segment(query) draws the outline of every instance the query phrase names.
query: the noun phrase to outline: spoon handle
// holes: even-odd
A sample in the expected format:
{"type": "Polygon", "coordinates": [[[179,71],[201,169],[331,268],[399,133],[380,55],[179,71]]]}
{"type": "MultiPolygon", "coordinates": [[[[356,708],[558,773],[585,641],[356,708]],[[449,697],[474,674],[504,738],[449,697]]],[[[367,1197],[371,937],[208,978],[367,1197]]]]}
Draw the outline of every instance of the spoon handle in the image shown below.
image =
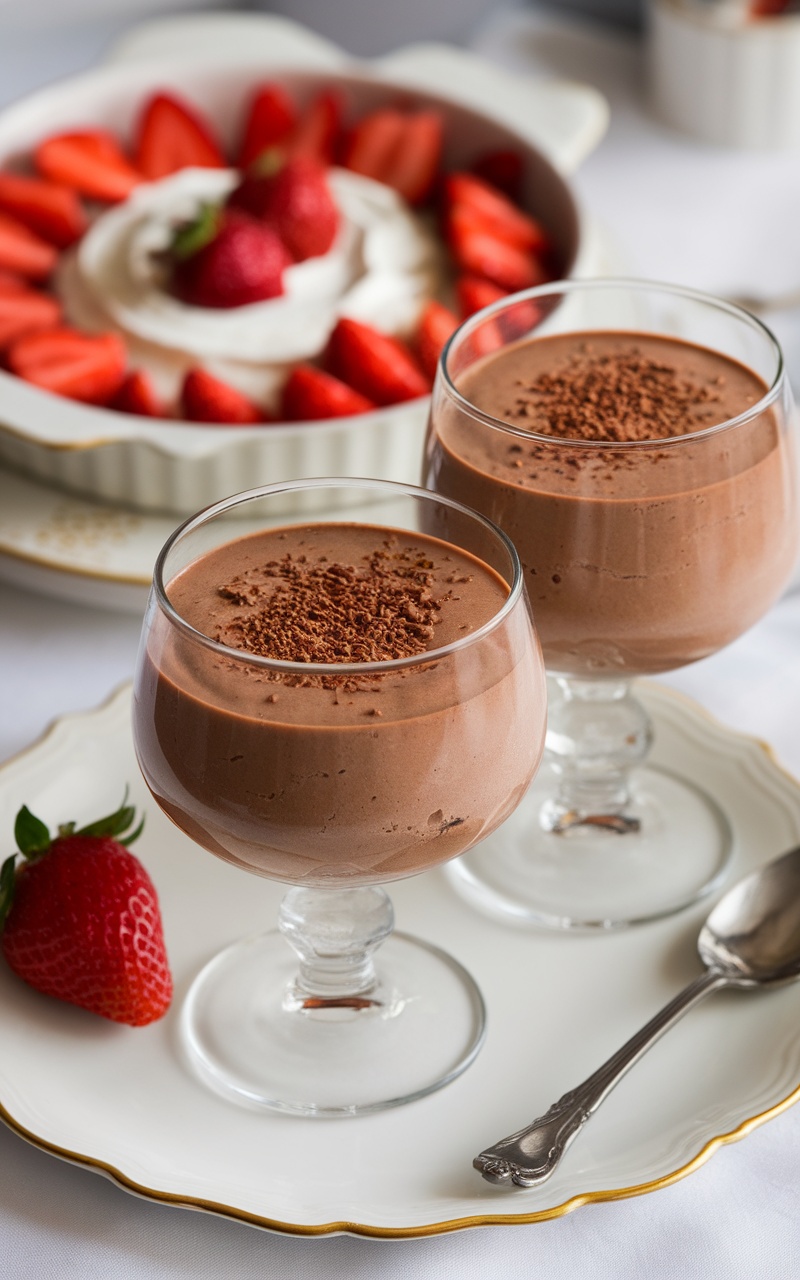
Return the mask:
{"type": "Polygon", "coordinates": [[[726,984],[728,978],[721,972],[709,970],[684,988],[610,1058],[581,1084],[561,1097],[549,1110],[526,1127],[490,1146],[474,1159],[473,1164],[487,1181],[502,1185],[515,1184],[522,1187],[537,1187],[552,1175],[567,1148],[579,1133],[588,1119],[620,1079],[642,1056],[651,1045],[690,1008],[712,991],[726,984]]]}

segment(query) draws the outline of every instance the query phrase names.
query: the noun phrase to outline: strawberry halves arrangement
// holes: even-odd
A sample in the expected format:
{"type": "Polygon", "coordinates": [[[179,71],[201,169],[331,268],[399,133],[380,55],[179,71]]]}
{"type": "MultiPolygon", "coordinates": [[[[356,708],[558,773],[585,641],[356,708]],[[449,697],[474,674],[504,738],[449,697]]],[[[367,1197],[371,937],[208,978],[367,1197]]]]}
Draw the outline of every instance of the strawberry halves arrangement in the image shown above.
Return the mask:
{"type": "Polygon", "coordinates": [[[142,832],[133,808],[124,803],[115,813],[77,830],[72,822],[59,828],[56,837],[23,806],[15,822],[15,836],[22,860],[13,855],[5,860],[0,873],[0,948],[11,969],[28,984],[43,993],[120,1023],[141,1027],[163,1016],[170,1005],[173,990],[156,890],[141,862],[126,848],[142,832]]]}
{"type": "Polygon", "coordinates": [[[326,86],[301,105],[276,81],[258,85],[243,106],[240,134],[228,155],[212,123],[196,106],[165,90],[153,94],[140,108],[128,140],[97,126],[53,134],[0,172],[0,360],[7,371],[47,391],[88,404],[146,417],[241,425],[347,417],[428,394],[443,344],[461,320],[495,299],[557,277],[559,265],[551,234],[520,205],[524,177],[521,157],[511,149],[478,156],[469,171],[446,172],[443,164],[445,124],[440,111],[391,103],[348,121],[342,94],[326,86]],[[441,287],[420,299],[413,321],[367,323],[362,315],[335,308],[325,341],[306,358],[286,361],[268,397],[243,379],[238,384],[214,358],[193,359],[181,369],[179,386],[166,393],[125,328],[75,304],[69,275],[88,233],[106,213],[137,199],[144,184],[159,184],[184,170],[225,170],[233,176],[222,195],[194,201],[194,211],[171,222],[167,243],[149,251],[165,295],[202,317],[278,301],[291,291],[292,270],[312,259],[326,259],[346,237],[345,220],[330,181],[332,169],[356,175],[387,188],[438,242],[444,267],[441,287]]]}

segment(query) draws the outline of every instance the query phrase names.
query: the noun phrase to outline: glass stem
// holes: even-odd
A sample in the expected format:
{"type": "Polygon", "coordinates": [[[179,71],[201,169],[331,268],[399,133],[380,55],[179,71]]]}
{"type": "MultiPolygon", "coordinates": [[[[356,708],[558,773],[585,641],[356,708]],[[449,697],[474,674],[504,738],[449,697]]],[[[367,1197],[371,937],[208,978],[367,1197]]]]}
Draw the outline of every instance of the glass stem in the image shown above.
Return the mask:
{"type": "Polygon", "coordinates": [[[557,778],[556,794],[541,808],[540,821],[545,830],[560,834],[596,829],[624,834],[639,830],[639,820],[631,811],[630,773],[646,756],[652,743],[652,725],[647,712],[631,691],[630,681],[613,679],[595,680],[558,676],[549,702],[546,757],[557,778]]]}
{"type": "Polygon", "coordinates": [[[381,1004],[373,954],[392,931],[394,923],[393,906],[385,891],[377,887],[363,887],[343,890],[294,887],[284,895],[279,914],[279,928],[299,958],[299,971],[284,998],[284,1007],[292,1010],[330,1008],[364,1009],[381,1004]]]}

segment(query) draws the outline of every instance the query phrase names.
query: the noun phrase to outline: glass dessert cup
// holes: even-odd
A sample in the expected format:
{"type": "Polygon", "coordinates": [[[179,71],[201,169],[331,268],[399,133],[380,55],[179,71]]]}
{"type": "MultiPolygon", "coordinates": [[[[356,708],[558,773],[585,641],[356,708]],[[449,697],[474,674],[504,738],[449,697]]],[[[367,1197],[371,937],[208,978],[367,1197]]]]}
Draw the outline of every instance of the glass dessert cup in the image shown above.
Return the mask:
{"type": "Polygon", "coordinates": [[[699,785],[646,762],[654,730],[631,682],[713,655],[762,617],[790,578],[798,550],[795,446],[791,395],[778,343],[761,322],[728,303],[679,287],[628,280],[564,281],[510,297],[473,316],[453,335],[441,358],[430,414],[424,476],[427,487],[479,510],[508,533],[520,554],[551,682],[545,767],[503,831],[447,869],[459,889],[474,903],[499,918],[551,928],[616,928],[670,914],[695,902],[720,884],[732,851],[727,817],[699,785]]]}
{"type": "Polygon", "coordinates": [[[546,712],[545,671],[516,552],[507,537],[482,517],[444,498],[410,486],[367,480],[316,480],[275,485],[235,496],[193,516],[170,537],[158,560],[144,625],[134,689],[134,739],[141,770],[158,804],[198,845],[247,872],[288,883],[276,931],[238,941],[210,960],[191,985],[181,1013],[182,1045],[196,1071],[213,1089],[242,1104],[310,1116],[356,1115],[407,1102],[445,1085],[470,1065],[484,1037],[484,1008],[479,989],[457,961],[434,945],[393,931],[392,906],[382,884],[438,866],[492,833],[525,794],[543,753],[546,712]],[[242,533],[232,540],[228,518],[236,507],[242,533]]]}

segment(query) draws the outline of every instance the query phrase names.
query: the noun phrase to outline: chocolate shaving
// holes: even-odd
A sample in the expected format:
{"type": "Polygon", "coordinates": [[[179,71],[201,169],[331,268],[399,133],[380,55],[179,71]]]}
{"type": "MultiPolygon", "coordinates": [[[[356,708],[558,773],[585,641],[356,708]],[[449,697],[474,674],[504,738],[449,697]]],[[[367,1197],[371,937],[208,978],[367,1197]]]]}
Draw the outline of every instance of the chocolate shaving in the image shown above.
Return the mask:
{"type": "Polygon", "coordinates": [[[352,565],[323,561],[309,564],[305,556],[285,556],[250,569],[219,588],[219,595],[243,609],[221,626],[215,638],[230,647],[268,658],[301,663],[352,664],[381,662],[420,654],[433,647],[434,628],[442,602],[432,597],[432,564],[417,548],[401,548],[389,542],[363,558],[363,564],[352,565]]]}
{"type": "Polygon", "coordinates": [[[505,411],[506,419],[545,436],[603,442],[623,442],[665,439],[700,429],[720,420],[720,377],[711,382],[692,377],[665,362],[646,357],[634,346],[627,352],[596,354],[590,344],[521,387],[513,405],[505,411]]]}

